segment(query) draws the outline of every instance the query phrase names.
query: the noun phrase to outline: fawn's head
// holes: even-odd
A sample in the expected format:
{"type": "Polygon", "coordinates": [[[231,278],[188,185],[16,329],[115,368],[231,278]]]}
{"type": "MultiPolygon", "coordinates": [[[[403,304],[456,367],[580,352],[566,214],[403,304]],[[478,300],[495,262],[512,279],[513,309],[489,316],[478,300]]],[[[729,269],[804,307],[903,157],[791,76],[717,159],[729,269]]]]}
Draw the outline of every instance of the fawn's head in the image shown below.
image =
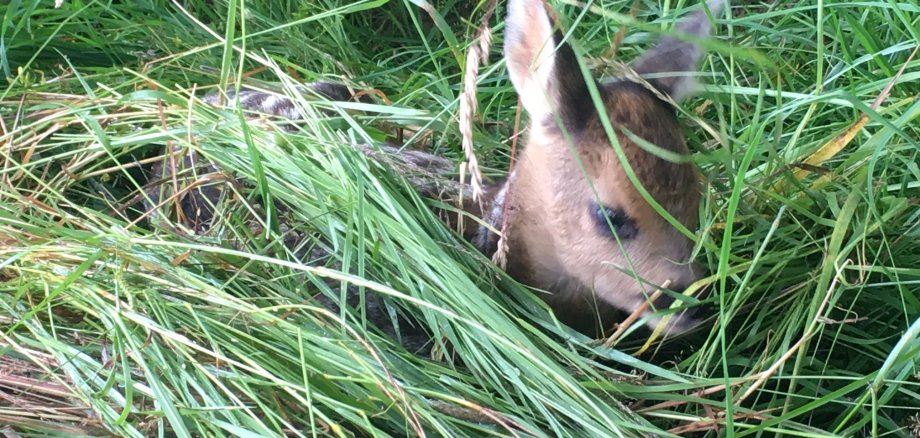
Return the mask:
{"type": "MultiPolygon", "coordinates": [[[[693,165],[670,161],[650,152],[649,144],[683,157],[688,153],[673,107],[639,81],[622,79],[599,83],[585,77],[573,50],[554,25],[541,0],[509,0],[504,50],[510,77],[530,118],[529,137],[509,189],[509,272],[524,282],[553,294],[547,299],[564,321],[583,326],[588,312],[597,311],[587,303],[597,301],[630,312],[641,306],[660,285],[679,292],[700,277],[700,270],[689,264],[693,242],[659,214],[629,178],[624,159],[647,194],[685,227],[693,231],[698,224],[699,186],[693,165]],[[622,152],[620,156],[605,128],[608,121],[622,152]],[[589,84],[595,84],[599,99],[592,98],[589,84]]],[[[631,65],[658,92],[679,100],[693,90],[692,75],[703,53],[696,44],[666,37],[631,65]]],[[[707,13],[701,9],[678,23],[677,31],[701,37],[708,35],[710,26],[707,13]]],[[[679,332],[689,325],[687,318],[673,318],[669,328],[679,332]]],[[[714,15],[722,7],[722,1],[710,0],[709,8],[714,15]]],[[[648,324],[655,326],[659,320],[653,317],[648,324]]],[[[668,300],[655,301],[658,308],[668,300]]]]}

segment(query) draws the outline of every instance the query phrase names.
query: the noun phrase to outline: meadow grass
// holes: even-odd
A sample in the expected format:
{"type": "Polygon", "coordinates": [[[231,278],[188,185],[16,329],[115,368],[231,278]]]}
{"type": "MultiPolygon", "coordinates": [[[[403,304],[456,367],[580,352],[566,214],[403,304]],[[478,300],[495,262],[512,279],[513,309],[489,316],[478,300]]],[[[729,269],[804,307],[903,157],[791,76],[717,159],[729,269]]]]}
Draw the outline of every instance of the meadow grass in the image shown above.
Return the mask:
{"type": "MultiPolygon", "coordinates": [[[[920,42],[920,5],[915,1],[738,1],[722,16],[702,72],[703,92],[682,105],[681,118],[704,184],[695,255],[709,270],[694,296],[718,311],[692,335],[645,346],[649,334],[639,327],[612,349],[560,326],[535,298],[445,226],[402,177],[350,147],[402,138],[408,148],[422,148],[459,162],[463,156],[457,123],[466,54],[489,2],[403,0],[241,1],[64,1],[12,0],[0,5],[0,430],[8,436],[88,435],[161,436],[648,436],[920,436],[920,58],[909,58],[920,42]],[[205,105],[201,96],[242,83],[296,96],[297,82],[334,79],[385,94],[376,104],[339,105],[299,101],[308,118],[296,133],[244,120],[240,112],[205,105]],[[225,188],[210,229],[196,235],[177,216],[170,199],[153,215],[145,214],[146,169],[172,149],[196,151],[224,170],[198,182],[225,188]],[[433,338],[433,359],[415,354],[367,323],[364,309],[329,310],[310,297],[342,298],[348,289],[385,298],[392,316],[410,314],[433,338]],[[283,243],[294,229],[300,237],[296,249],[283,243]]],[[[601,71],[609,66],[610,41],[627,26],[616,60],[632,60],[695,1],[641,1],[608,1],[553,3],[582,52],[601,71]]],[[[501,175],[508,167],[517,99],[500,60],[504,2],[490,22],[496,44],[479,72],[474,133],[477,157],[488,175],[501,175]]]]}

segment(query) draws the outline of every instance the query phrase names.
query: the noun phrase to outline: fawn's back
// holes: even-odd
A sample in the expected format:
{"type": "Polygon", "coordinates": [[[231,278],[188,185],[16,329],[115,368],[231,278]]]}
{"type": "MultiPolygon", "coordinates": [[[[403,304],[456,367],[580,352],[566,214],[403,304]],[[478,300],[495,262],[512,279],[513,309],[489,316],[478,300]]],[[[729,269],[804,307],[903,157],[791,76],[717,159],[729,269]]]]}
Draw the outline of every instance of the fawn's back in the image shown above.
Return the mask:
{"type": "MultiPolygon", "coordinates": [[[[691,164],[671,162],[647,151],[647,143],[681,156],[688,153],[672,104],[693,91],[692,71],[696,69],[703,52],[696,44],[668,37],[632,64],[633,69],[647,80],[621,78],[603,83],[585,79],[574,52],[555,28],[541,0],[509,0],[504,49],[509,75],[530,117],[528,140],[518,164],[505,183],[490,189],[485,203],[463,206],[490,226],[469,229],[468,237],[487,254],[494,250],[497,237],[491,230],[502,228],[506,233],[508,274],[523,283],[547,293],[541,294],[563,321],[584,332],[597,335],[610,325],[617,309],[631,313],[647,305],[650,296],[663,286],[678,293],[700,277],[701,271],[690,262],[693,242],[662,217],[650,204],[628,176],[627,165],[650,197],[682,225],[691,230],[697,227],[700,194],[695,170],[691,164]],[[591,95],[591,85],[597,88],[599,107],[591,95]],[[611,126],[614,137],[609,137],[605,125],[611,126]]],[[[424,193],[440,192],[446,186],[429,182],[440,181],[445,161],[421,152],[382,148],[398,172],[409,174],[411,182],[424,193]]],[[[286,98],[255,91],[243,91],[238,97],[243,108],[295,120],[302,116],[295,103],[286,98]]],[[[678,23],[677,31],[697,37],[707,37],[710,27],[708,15],[701,8],[678,23]]],[[[304,89],[332,100],[348,100],[354,97],[344,86],[315,82],[304,89]]],[[[685,331],[693,322],[686,312],[670,319],[667,328],[673,332],[685,331]]],[[[724,0],[710,0],[707,7],[714,15],[724,6],[724,0]]],[[[652,303],[654,308],[667,305],[671,300],[666,295],[652,303]]],[[[373,148],[361,147],[371,158],[384,159],[373,148]]],[[[657,326],[662,320],[646,312],[648,325],[657,326]]],[[[208,101],[218,103],[215,95],[208,101]]]]}

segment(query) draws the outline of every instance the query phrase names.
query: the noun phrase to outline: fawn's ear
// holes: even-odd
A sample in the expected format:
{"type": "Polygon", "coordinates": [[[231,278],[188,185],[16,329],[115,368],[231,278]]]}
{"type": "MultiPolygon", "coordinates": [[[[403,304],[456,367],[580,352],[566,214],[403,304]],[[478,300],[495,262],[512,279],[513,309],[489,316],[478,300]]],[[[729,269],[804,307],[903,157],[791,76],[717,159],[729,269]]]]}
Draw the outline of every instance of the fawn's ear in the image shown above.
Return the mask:
{"type": "Polygon", "coordinates": [[[539,123],[554,114],[559,115],[567,125],[576,127],[586,119],[586,115],[594,113],[591,99],[574,52],[570,46],[562,42],[562,34],[554,29],[553,23],[544,6],[544,0],[509,0],[504,42],[504,55],[511,80],[532,120],[539,123]]]}
{"type": "MultiPolygon", "coordinates": [[[[697,83],[694,77],[704,51],[698,44],[672,37],[663,37],[656,46],[633,62],[633,70],[642,75],[649,75],[648,81],[660,91],[668,95],[677,102],[694,92],[697,87],[697,83]]],[[[682,19],[676,26],[675,31],[700,38],[709,36],[711,28],[710,21],[705,10],[701,9],[682,19]]],[[[709,10],[714,17],[718,15],[728,2],[728,0],[709,0],[706,5],[709,10]]]]}

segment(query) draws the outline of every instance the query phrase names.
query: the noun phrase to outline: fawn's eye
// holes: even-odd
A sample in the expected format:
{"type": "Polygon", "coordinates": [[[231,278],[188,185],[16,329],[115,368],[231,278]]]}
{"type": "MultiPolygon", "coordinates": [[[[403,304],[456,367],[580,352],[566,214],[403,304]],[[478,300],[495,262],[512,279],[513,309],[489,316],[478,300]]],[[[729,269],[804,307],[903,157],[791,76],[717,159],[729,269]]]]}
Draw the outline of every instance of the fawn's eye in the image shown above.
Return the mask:
{"type": "Polygon", "coordinates": [[[627,215],[623,210],[592,203],[591,206],[591,212],[599,232],[615,239],[614,232],[622,240],[627,240],[636,236],[639,230],[634,220],[627,215]]]}

